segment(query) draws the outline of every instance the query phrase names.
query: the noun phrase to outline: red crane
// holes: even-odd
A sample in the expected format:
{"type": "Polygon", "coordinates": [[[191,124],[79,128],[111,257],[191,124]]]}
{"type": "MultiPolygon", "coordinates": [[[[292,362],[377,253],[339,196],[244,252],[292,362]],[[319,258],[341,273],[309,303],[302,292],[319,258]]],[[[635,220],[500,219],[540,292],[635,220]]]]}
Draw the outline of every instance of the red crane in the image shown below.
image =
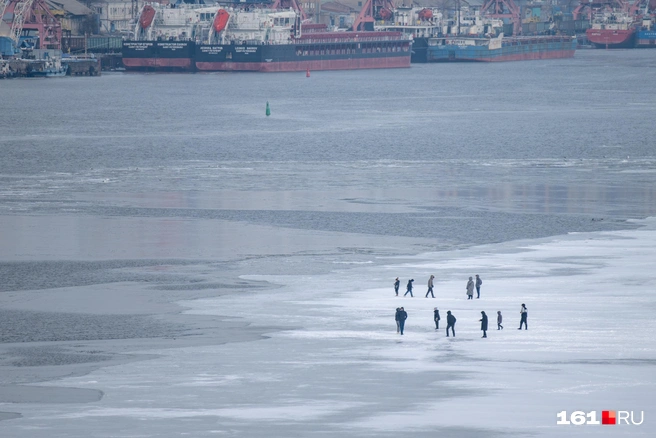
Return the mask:
{"type": "Polygon", "coordinates": [[[480,11],[481,15],[485,15],[492,18],[502,19],[507,18],[511,19],[513,26],[513,35],[517,35],[521,34],[521,19],[520,8],[511,0],[486,0],[480,11]]]}
{"type": "Polygon", "coordinates": [[[390,12],[394,10],[395,6],[392,0],[366,0],[360,12],[353,25],[353,31],[374,30],[373,25],[376,16],[380,15],[382,11],[386,11],[390,12]]]}
{"type": "Polygon", "coordinates": [[[9,0],[5,7],[5,16],[9,15],[13,17],[12,22],[7,24],[11,27],[11,37],[18,46],[20,36],[24,30],[37,30],[39,38],[39,44],[37,48],[46,49],[61,49],[61,43],[62,31],[60,22],[52,13],[46,4],[44,0],[9,0]]]}

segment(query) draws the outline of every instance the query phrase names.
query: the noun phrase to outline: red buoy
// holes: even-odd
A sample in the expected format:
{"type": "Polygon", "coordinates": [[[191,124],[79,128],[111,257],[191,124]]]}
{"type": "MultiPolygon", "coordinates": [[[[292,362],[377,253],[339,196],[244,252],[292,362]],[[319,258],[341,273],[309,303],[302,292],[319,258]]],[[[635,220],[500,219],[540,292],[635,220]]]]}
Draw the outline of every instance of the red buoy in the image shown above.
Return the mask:
{"type": "Polygon", "coordinates": [[[309,68],[307,68],[306,73],[306,77],[310,77],[310,72],[309,68]]]}

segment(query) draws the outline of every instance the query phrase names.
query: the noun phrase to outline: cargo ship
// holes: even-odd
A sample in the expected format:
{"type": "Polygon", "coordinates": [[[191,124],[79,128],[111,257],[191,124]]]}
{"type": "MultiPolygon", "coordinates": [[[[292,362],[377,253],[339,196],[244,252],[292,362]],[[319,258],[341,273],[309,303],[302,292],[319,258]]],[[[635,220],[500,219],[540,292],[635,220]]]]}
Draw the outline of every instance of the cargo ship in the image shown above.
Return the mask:
{"type": "Polygon", "coordinates": [[[180,3],[171,5],[145,4],[141,10],[135,27],[133,39],[122,41],[122,60],[126,70],[157,71],[192,71],[196,68],[193,61],[196,40],[200,40],[209,30],[216,8],[194,3],[180,3]]]}
{"type": "Polygon", "coordinates": [[[573,57],[576,49],[577,43],[575,38],[570,36],[543,36],[509,37],[500,34],[494,37],[450,36],[438,38],[430,38],[428,42],[427,57],[428,62],[491,62],[567,58],[573,57]]]}
{"type": "Polygon", "coordinates": [[[642,26],[636,31],[635,38],[635,48],[656,48],[656,31],[654,28],[654,22],[656,21],[656,17],[652,16],[643,16],[642,22],[642,26]]]}
{"type": "Polygon", "coordinates": [[[621,10],[614,11],[605,11],[594,16],[592,23],[591,28],[586,31],[586,36],[589,42],[598,48],[606,48],[610,49],[623,48],[634,48],[636,32],[638,25],[633,16],[626,12],[621,10]]]}
{"type": "Polygon", "coordinates": [[[412,62],[422,63],[429,62],[489,62],[563,58],[573,57],[577,46],[576,38],[569,36],[557,36],[505,37],[503,31],[508,28],[512,31],[512,25],[508,25],[500,18],[496,18],[491,15],[482,15],[480,11],[474,11],[473,15],[457,11],[453,18],[445,17],[440,11],[427,8],[400,7],[393,10],[389,21],[377,25],[376,29],[397,30],[412,36],[413,40],[412,51],[412,62]]]}
{"type": "Polygon", "coordinates": [[[245,71],[268,72],[410,67],[411,39],[400,32],[386,31],[329,31],[324,27],[309,28],[301,24],[301,13],[293,9],[285,10],[250,8],[240,9],[229,8],[217,10],[206,44],[196,44],[195,57],[195,68],[200,71],[245,71]]]}
{"type": "Polygon", "coordinates": [[[477,14],[469,19],[460,21],[449,30],[455,29],[454,35],[449,34],[439,37],[428,38],[427,46],[427,62],[493,62],[550,59],[570,58],[574,56],[577,44],[575,37],[558,35],[518,36],[505,36],[503,32],[504,26],[503,20],[496,18],[484,17],[477,14]]]}

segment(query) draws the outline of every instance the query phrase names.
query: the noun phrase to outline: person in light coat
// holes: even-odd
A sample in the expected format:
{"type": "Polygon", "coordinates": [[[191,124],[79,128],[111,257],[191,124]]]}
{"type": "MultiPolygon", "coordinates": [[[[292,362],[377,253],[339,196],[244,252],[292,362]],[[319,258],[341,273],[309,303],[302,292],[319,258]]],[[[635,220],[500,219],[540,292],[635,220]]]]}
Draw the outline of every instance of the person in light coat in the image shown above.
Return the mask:
{"type": "Polygon", "coordinates": [[[427,299],[430,292],[432,298],[435,298],[433,292],[433,283],[434,275],[432,275],[429,277],[428,284],[428,290],[425,296],[427,299]]]}
{"type": "Polygon", "coordinates": [[[472,277],[469,277],[469,280],[466,286],[467,293],[468,299],[473,299],[474,283],[472,277]]]}
{"type": "Polygon", "coordinates": [[[397,333],[401,332],[400,331],[400,327],[399,316],[401,309],[402,308],[396,308],[395,318],[397,329],[397,333]]]}

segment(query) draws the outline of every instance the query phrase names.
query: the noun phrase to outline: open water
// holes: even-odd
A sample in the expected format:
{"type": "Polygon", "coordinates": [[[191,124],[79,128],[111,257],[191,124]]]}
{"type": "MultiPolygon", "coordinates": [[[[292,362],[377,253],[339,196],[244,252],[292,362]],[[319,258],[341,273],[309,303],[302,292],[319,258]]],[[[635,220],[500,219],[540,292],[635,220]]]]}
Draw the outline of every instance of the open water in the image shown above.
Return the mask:
{"type": "Polygon", "coordinates": [[[233,260],[255,255],[302,254],[314,246],[270,240],[271,234],[295,230],[348,234],[318,247],[333,254],[381,251],[373,236],[413,238],[412,244],[386,241],[386,249],[408,253],[580,231],[626,227],[625,219],[646,217],[656,213],[656,156],[653,121],[656,113],[656,82],[649,78],[656,66],[656,51],[589,51],[578,51],[574,59],[490,64],[413,65],[411,69],[326,72],[269,74],[135,74],[107,73],[99,78],[68,78],[53,80],[13,80],[0,83],[3,127],[0,137],[0,212],[3,224],[1,259],[74,259],[215,258],[233,260]],[[58,238],[51,242],[60,250],[30,252],[30,222],[46,215],[58,238]],[[226,234],[210,244],[199,225],[214,222],[265,227],[273,233],[226,234]],[[122,239],[125,229],[117,228],[110,239],[88,221],[92,218],[150,221],[148,226],[122,239]],[[154,233],[165,245],[145,241],[142,233],[154,233]],[[263,115],[267,100],[273,110],[270,118],[263,115]]]}

